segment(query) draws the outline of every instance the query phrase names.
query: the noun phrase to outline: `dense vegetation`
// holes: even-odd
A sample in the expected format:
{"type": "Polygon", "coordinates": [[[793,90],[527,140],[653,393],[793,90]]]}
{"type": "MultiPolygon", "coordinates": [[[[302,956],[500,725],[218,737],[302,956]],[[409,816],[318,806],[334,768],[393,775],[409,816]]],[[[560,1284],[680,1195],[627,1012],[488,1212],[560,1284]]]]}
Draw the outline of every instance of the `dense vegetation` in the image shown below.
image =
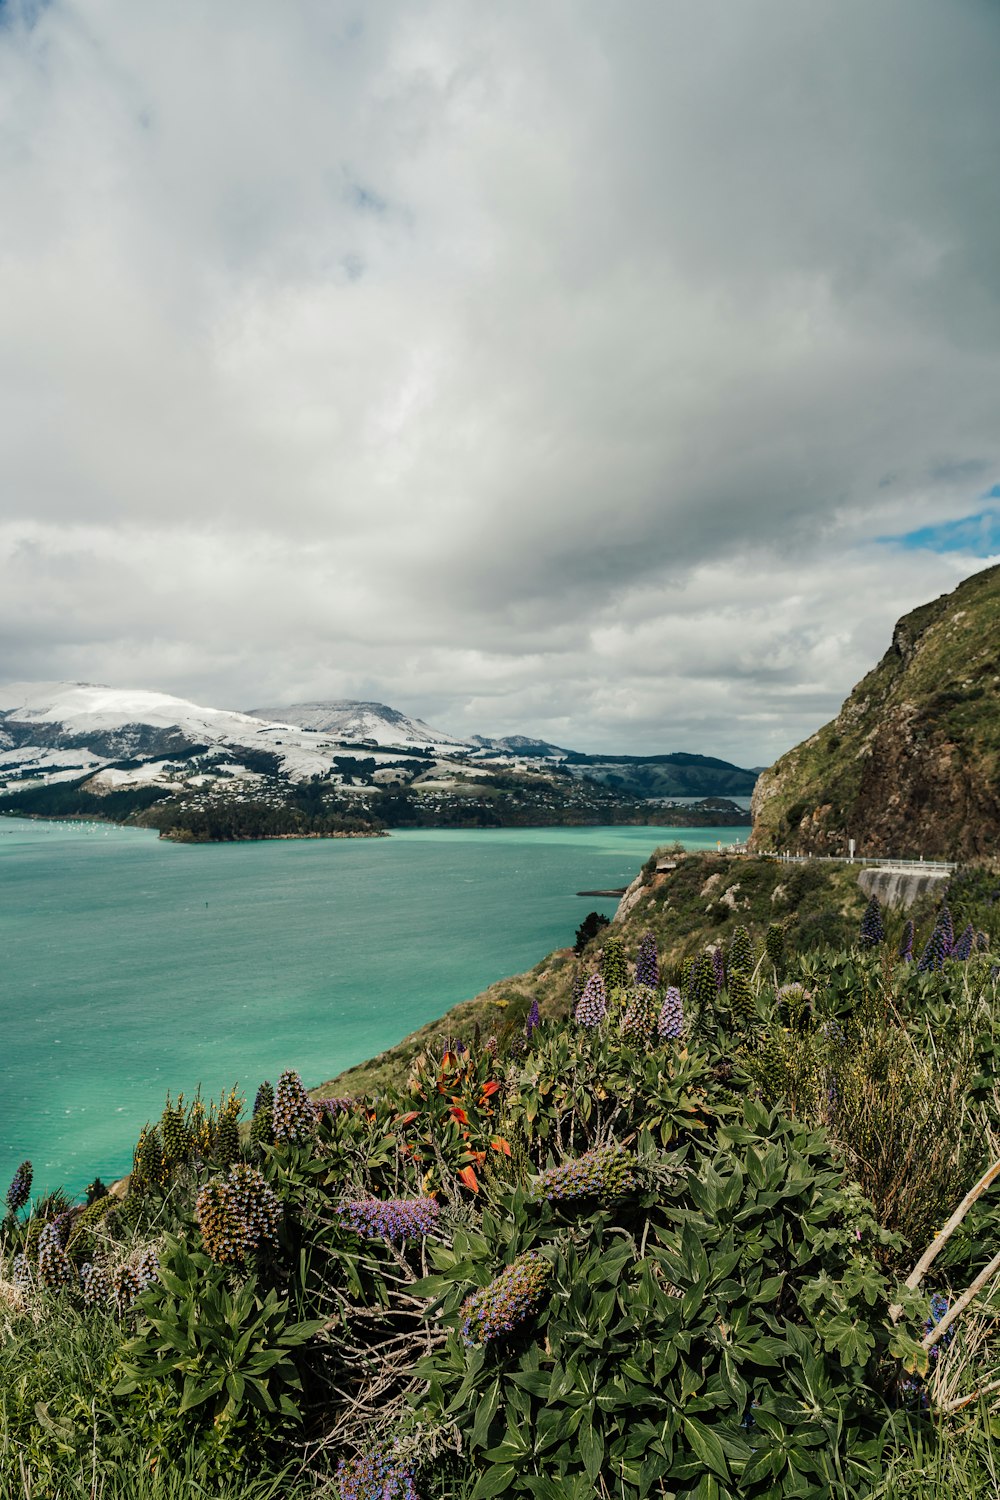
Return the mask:
{"type": "Polygon", "coordinates": [[[1000,637],[1000,567],[993,566],[966,579],[950,593],[919,607],[897,622],[889,650],[849,695],[837,717],[786,754],[761,776],[754,793],[754,844],[759,850],[792,849],[805,853],[846,852],[847,838],[854,837],[863,854],[954,859],[988,856],[996,847],[1000,823],[1000,799],[996,793],[1000,768],[1000,675],[996,670],[1000,637]]]}
{"type": "Polygon", "coordinates": [[[0,1290],[0,1489],[29,1497],[362,1497],[613,1496],[753,1497],[992,1494],[990,1437],[1000,1372],[996,1319],[1000,1225],[985,1173],[1000,1153],[994,877],[974,871],[953,882],[949,905],[910,927],[870,902],[848,948],[790,944],[791,923],[724,923],[717,942],[672,960],[651,932],[627,951],[617,927],[599,930],[576,962],[573,1013],[563,1019],[509,1005],[503,1031],[416,1058],[405,1080],[364,1098],[309,1099],[294,1072],[259,1088],[251,1111],[235,1090],[212,1105],[173,1099],[140,1136],[125,1193],[93,1185],[83,1206],[56,1194],[31,1202],[27,1163],[8,1190],[0,1290]],[[935,1236],[968,1194],[965,1216],[935,1236]]]}

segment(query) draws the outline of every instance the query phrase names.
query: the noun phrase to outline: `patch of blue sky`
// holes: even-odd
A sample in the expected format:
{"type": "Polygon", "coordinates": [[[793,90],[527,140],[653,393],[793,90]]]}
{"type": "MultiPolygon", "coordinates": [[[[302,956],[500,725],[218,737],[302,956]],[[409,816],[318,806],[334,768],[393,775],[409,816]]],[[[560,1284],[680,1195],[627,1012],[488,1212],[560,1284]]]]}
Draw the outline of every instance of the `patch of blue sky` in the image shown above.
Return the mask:
{"type": "Polygon", "coordinates": [[[52,0],[0,0],[0,29],[13,29],[18,27],[28,30],[33,28],[44,10],[48,8],[52,0]]]}
{"type": "MultiPolygon", "coordinates": [[[[897,545],[909,550],[926,550],[942,553],[956,552],[978,557],[991,557],[1000,554],[1000,506],[985,506],[979,511],[964,517],[918,528],[902,534],[878,537],[879,542],[897,545]]],[[[983,500],[1000,500],[1000,483],[983,496],[983,500]]]]}

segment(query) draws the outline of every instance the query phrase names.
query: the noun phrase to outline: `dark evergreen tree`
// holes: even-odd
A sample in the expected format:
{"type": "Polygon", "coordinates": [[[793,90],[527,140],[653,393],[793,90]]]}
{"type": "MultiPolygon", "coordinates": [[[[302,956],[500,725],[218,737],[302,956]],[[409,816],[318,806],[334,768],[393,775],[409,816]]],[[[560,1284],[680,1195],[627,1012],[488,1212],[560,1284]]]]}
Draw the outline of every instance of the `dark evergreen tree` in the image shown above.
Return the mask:
{"type": "Polygon", "coordinates": [[[590,911],[576,930],[575,949],[576,954],[582,953],[589,942],[605,927],[609,924],[609,918],[595,911],[590,911]]]}

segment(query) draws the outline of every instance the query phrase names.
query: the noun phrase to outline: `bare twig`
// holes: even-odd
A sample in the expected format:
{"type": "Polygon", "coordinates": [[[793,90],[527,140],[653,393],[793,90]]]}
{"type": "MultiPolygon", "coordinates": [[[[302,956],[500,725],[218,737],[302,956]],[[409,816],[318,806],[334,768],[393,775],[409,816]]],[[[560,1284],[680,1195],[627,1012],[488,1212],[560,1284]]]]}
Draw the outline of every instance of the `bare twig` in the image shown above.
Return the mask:
{"type": "Polygon", "coordinates": [[[996,1379],[979,1388],[970,1394],[939,1404],[936,1409],[942,1414],[949,1415],[965,1408],[984,1396],[1000,1391],[1000,1379],[996,1379]]]}
{"type": "Polygon", "coordinates": [[[922,1347],[929,1350],[938,1342],[986,1283],[1000,1268],[1000,1252],[998,1252],[984,1269],[974,1280],[967,1289],[947,1311],[922,1341],[922,1347]]]}
{"type": "MultiPolygon", "coordinates": [[[[959,1226],[969,1210],[1000,1174],[1000,1159],[997,1159],[968,1193],[942,1229],[935,1236],[906,1280],[905,1285],[909,1290],[916,1290],[923,1277],[954,1231],[959,1226]]],[[[901,1304],[895,1304],[889,1309],[893,1324],[897,1322],[903,1310],[901,1304]]]]}

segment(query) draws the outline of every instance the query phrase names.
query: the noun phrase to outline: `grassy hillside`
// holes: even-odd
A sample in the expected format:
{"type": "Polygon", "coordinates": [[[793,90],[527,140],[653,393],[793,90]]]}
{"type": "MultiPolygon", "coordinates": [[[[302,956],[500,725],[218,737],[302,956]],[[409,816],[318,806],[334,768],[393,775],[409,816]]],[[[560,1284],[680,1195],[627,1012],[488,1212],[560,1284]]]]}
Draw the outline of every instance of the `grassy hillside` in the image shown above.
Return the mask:
{"type": "Polygon", "coordinates": [[[754,794],[752,846],[759,850],[786,848],[805,853],[845,852],[848,837],[856,838],[859,852],[909,857],[969,858],[994,852],[1000,829],[1000,569],[996,566],[971,577],[951,593],[918,608],[898,622],[887,654],[851,693],[836,719],[791,751],[760,777],[754,794]]]}
{"type": "MultiPolygon", "coordinates": [[[[769,924],[779,924],[793,949],[800,951],[826,943],[837,946],[854,939],[865,903],[857,884],[857,869],[826,864],[783,865],[769,858],[662,851],[650,858],[629,893],[630,910],[612,928],[629,954],[634,954],[645,931],[654,933],[664,974],[676,983],[683,960],[713,943],[725,943],[736,925],[747,924],[762,938],[769,924]]],[[[555,1019],[568,1014],[575,979],[597,963],[605,935],[597,934],[578,955],[571,946],[548,955],[528,972],[501,980],[370,1061],[349,1069],[313,1092],[355,1095],[386,1084],[402,1082],[413,1060],[430,1046],[439,1046],[454,1038],[471,1042],[479,1028],[480,1036],[501,1035],[522,1026],[532,1000],[538,1000],[543,1015],[555,1019]]]]}

